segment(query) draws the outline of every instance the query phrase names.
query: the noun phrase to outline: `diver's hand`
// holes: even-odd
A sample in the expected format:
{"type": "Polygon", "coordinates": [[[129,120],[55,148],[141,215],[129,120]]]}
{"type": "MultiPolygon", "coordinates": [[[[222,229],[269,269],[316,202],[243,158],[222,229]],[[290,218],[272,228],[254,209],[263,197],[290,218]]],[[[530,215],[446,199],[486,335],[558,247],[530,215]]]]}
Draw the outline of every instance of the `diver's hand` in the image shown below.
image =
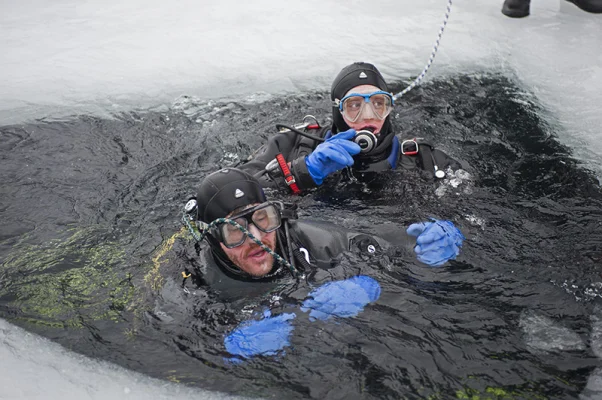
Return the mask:
{"type": "Polygon", "coordinates": [[[294,327],[291,325],[291,321],[297,316],[292,313],[285,313],[272,317],[269,310],[264,313],[264,318],[258,321],[254,320],[243,322],[224,339],[224,344],[227,351],[231,354],[246,358],[258,355],[275,355],[280,350],[289,345],[289,337],[294,327]]]}
{"type": "Polygon", "coordinates": [[[457,229],[451,221],[433,219],[433,222],[426,222],[414,223],[408,227],[407,232],[409,235],[417,237],[414,249],[417,255],[418,260],[431,266],[440,266],[449,260],[453,260],[459,255],[460,249],[465,238],[458,228],[457,229]]]}
{"type": "Polygon", "coordinates": [[[351,140],[356,134],[356,130],[350,129],[332,136],[323,143],[319,144],[313,152],[306,157],[305,161],[310,175],[317,185],[321,185],[325,177],[348,166],[352,166],[354,163],[352,156],[360,153],[361,147],[351,140]]]}
{"type": "Polygon", "coordinates": [[[310,310],[310,320],[326,320],[334,316],[343,318],[352,317],[358,315],[366,305],[378,299],[380,295],[381,289],[379,283],[371,277],[359,275],[342,281],[329,282],[314,290],[309,294],[309,298],[304,301],[301,309],[304,313],[310,310]]]}

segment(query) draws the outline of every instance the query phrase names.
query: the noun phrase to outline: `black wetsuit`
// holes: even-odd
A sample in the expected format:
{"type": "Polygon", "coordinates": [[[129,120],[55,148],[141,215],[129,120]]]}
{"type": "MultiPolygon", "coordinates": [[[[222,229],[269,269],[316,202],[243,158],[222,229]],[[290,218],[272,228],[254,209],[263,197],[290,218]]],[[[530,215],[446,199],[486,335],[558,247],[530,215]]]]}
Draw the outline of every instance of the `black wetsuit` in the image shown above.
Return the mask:
{"type": "MultiPolygon", "coordinates": [[[[300,190],[303,191],[317,186],[308,171],[305,159],[321,142],[313,140],[290,131],[275,133],[264,146],[258,149],[252,160],[238,167],[238,168],[254,175],[265,188],[277,188],[289,190],[282,171],[277,162],[273,162],[278,154],[282,154],[287,163],[290,163],[290,170],[300,190]]],[[[434,148],[429,144],[418,139],[417,143],[419,148],[417,154],[408,155],[402,153],[401,145],[403,141],[398,138],[389,130],[378,135],[384,138],[369,155],[359,155],[354,157],[355,162],[353,171],[357,178],[367,173],[377,173],[399,167],[406,169],[413,169],[417,168],[427,171],[427,176],[434,177],[435,166],[440,170],[444,170],[448,167],[455,169],[460,167],[459,163],[441,151],[434,148]]],[[[331,129],[327,128],[305,129],[306,134],[326,139],[331,136],[331,129]]]]}
{"type": "MultiPolygon", "coordinates": [[[[277,253],[288,260],[289,244],[294,251],[296,268],[306,274],[311,274],[316,268],[329,269],[336,265],[336,258],[344,252],[350,251],[371,256],[380,256],[396,247],[389,242],[379,237],[350,231],[329,223],[313,221],[299,221],[295,220],[289,222],[289,242],[285,244],[284,233],[284,227],[280,228],[278,235],[277,253]],[[309,263],[305,260],[309,257],[309,263]]],[[[292,274],[288,268],[275,262],[271,272],[265,278],[254,278],[244,273],[217,253],[208,249],[204,252],[205,264],[202,270],[203,281],[215,291],[222,300],[235,300],[245,298],[256,298],[295,281],[292,274]]],[[[411,240],[401,237],[402,245],[411,249],[411,240]]]]}

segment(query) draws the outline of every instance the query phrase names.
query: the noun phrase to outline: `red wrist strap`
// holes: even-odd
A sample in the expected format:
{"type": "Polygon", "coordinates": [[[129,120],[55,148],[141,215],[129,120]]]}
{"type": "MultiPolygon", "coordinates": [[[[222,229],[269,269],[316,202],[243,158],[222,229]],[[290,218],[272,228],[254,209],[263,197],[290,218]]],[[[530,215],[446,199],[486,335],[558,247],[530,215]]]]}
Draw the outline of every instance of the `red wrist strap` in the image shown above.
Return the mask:
{"type": "Polygon", "coordinates": [[[290,170],[286,161],[281,153],[276,156],[276,159],[281,169],[286,183],[290,188],[294,194],[300,194],[301,191],[296,183],[296,181],[290,170]]]}

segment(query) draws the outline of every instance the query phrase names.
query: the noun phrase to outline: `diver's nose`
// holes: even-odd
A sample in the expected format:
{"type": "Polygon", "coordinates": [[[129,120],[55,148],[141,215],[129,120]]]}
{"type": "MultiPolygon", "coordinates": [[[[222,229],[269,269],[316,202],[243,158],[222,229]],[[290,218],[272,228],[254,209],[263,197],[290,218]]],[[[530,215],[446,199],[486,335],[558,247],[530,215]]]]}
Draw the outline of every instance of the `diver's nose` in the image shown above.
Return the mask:
{"type": "Polygon", "coordinates": [[[372,105],[368,102],[369,103],[365,103],[360,116],[362,120],[366,120],[377,119],[376,113],[373,109],[372,105]]]}
{"type": "Polygon", "coordinates": [[[251,234],[257,238],[261,240],[265,234],[265,233],[259,230],[255,225],[256,224],[251,223],[250,225],[249,223],[248,229],[251,234]]]}

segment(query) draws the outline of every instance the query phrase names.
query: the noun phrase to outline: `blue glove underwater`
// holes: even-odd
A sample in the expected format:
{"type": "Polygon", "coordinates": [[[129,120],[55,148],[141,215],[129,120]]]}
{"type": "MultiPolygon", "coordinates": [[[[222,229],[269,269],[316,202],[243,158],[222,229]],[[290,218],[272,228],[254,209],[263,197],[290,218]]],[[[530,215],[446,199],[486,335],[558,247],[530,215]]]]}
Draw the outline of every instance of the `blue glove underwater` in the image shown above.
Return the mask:
{"type": "Polygon", "coordinates": [[[451,221],[433,219],[433,222],[423,222],[412,224],[408,227],[407,232],[409,235],[417,237],[416,241],[417,245],[414,247],[418,260],[431,266],[440,266],[449,260],[453,260],[459,255],[460,249],[465,238],[458,228],[457,229],[451,221]]]}
{"type": "Polygon", "coordinates": [[[378,299],[380,295],[381,289],[379,283],[375,280],[367,276],[357,276],[341,281],[329,282],[314,290],[308,295],[310,298],[304,301],[301,309],[304,313],[310,310],[310,320],[326,320],[334,316],[343,318],[352,317],[358,315],[366,305],[378,299]]]}
{"type": "Polygon", "coordinates": [[[224,344],[227,351],[232,354],[247,358],[257,355],[275,355],[280,350],[289,345],[289,337],[294,327],[291,324],[291,320],[297,316],[291,313],[284,313],[272,318],[269,310],[264,313],[264,319],[257,321],[255,320],[243,322],[224,339],[224,344]]]}
{"type": "MultiPolygon", "coordinates": [[[[310,320],[327,320],[333,316],[345,318],[358,315],[366,305],[378,299],[381,291],[379,283],[372,278],[365,276],[357,276],[346,280],[327,283],[312,291],[304,302],[301,309],[304,313],[310,310],[310,320]]],[[[290,322],[297,316],[292,313],[285,313],[271,318],[271,312],[267,309],[262,320],[254,320],[242,322],[238,327],[225,337],[224,342],[225,348],[229,353],[246,359],[259,355],[275,355],[285,347],[290,345],[289,339],[294,328],[290,322]]],[[[238,358],[232,358],[228,360],[237,363],[243,361],[238,358]]]]}
{"type": "Polygon", "coordinates": [[[323,143],[319,144],[313,152],[306,157],[305,161],[310,175],[317,185],[321,185],[324,178],[331,174],[348,166],[352,166],[354,163],[352,156],[360,153],[361,147],[351,140],[356,134],[356,130],[350,129],[332,136],[323,143]]]}

